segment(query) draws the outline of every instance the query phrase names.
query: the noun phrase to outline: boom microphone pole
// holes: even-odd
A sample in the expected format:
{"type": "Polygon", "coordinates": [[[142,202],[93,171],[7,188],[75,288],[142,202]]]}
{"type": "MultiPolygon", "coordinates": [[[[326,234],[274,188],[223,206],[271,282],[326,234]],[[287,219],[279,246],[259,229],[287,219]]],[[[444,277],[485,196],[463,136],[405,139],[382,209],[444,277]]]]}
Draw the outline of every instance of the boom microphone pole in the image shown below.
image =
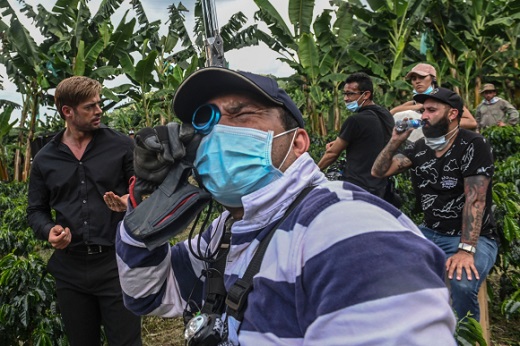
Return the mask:
{"type": "Polygon", "coordinates": [[[227,67],[227,63],[224,57],[223,41],[220,35],[217,20],[216,10],[214,0],[201,0],[205,31],[205,43],[204,41],[206,56],[206,67],[212,66],[223,67],[227,67]]]}

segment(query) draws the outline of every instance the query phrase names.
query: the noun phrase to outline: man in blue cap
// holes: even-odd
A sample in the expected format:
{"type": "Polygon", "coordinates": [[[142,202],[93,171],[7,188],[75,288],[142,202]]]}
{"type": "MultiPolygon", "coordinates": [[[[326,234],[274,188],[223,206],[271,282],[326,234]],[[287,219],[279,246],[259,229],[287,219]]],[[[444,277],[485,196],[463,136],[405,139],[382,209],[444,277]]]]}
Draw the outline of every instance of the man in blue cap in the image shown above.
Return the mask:
{"type": "Polygon", "coordinates": [[[397,153],[398,149],[406,140],[413,129],[401,133],[394,130],[391,140],[381,152],[373,165],[372,174],[381,177],[385,177],[412,169],[412,182],[419,193],[420,204],[424,213],[424,221],[419,227],[425,236],[443,249],[446,255],[446,269],[451,288],[452,303],[459,319],[465,318],[469,311],[474,319],[479,320],[480,316],[478,297],[479,288],[494,264],[498,250],[496,232],[491,210],[492,200],[491,182],[494,171],[491,147],[484,137],[471,131],[459,128],[459,123],[463,108],[462,98],[453,91],[443,88],[436,88],[429,94],[416,94],[414,100],[423,104],[422,115],[424,137],[413,143],[409,143],[403,153],[397,153]]]}
{"type": "MultiPolygon", "coordinates": [[[[389,204],[348,182],[329,182],[307,152],[310,143],[301,112],[288,95],[270,77],[209,66],[190,75],[177,90],[173,103],[174,112],[183,121],[182,128],[193,126],[203,137],[192,162],[204,187],[226,209],[198,236],[171,246],[165,241],[158,246],[147,244],[146,238],[139,240],[127,222],[153,195],[135,207],[131,204],[117,236],[120,276],[127,308],[136,313],[168,317],[193,315],[185,334],[188,345],[298,345],[307,344],[336,345],[389,344],[426,345],[435,340],[444,345],[454,345],[454,319],[444,281],[444,253],[423,237],[410,219],[389,204]],[[226,303],[221,307],[216,297],[227,293],[226,303]],[[266,254],[259,264],[256,258],[263,248],[266,254]],[[223,292],[216,289],[220,275],[224,287],[223,292]],[[251,262],[256,263],[256,270],[250,272],[251,262]]],[[[183,140],[187,157],[192,154],[191,141],[183,140]]],[[[176,208],[158,223],[176,214],[176,208]]]]}

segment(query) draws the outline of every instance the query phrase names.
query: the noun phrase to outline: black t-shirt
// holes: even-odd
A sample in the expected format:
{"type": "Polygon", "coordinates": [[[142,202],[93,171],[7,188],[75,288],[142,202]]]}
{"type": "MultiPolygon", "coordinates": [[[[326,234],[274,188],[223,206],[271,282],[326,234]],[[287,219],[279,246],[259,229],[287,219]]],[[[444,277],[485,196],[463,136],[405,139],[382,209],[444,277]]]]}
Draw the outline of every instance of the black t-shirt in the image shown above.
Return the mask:
{"type": "Polygon", "coordinates": [[[340,131],[339,137],[347,142],[346,155],[346,162],[343,173],[345,180],[357,185],[372,193],[383,192],[386,186],[387,179],[374,178],[371,174],[371,169],[374,162],[378,155],[389,140],[394,123],[394,119],[389,111],[377,105],[371,105],[360,108],[359,112],[348,117],[343,124],[340,131]]]}
{"type": "MultiPolygon", "coordinates": [[[[420,195],[420,202],[424,215],[424,222],[427,227],[439,232],[449,235],[460,235],[462,228],[462,213],[465,202],[464,185],[464,178],[476,175],[483,175],[492,178],[494,169],[491,147],[484,137],[468,130],[460,129],[450,149],[439,158],[435,157],[435,151],[428,147],[423,137],[414,143],[409,143],[404,153],[412,162],[412,181],[420,195]]],[[[491,210],[492,200],[492,184],[490,181],[487,193],[481,235],[493,235],[495,226],[491,210]]]]}

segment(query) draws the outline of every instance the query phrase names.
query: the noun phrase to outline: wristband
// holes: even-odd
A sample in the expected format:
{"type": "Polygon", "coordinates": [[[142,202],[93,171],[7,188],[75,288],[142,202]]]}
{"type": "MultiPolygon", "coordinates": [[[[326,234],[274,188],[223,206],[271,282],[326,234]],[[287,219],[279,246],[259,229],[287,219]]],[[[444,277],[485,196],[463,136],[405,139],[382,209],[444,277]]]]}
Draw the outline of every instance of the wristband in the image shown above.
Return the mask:
{"type": "Polygon", "coordinates": [[[463,243],[459,243],[458,248],[469,253],[474,254],[476,253],[476,247],[473,246],[469,244],[463,243]]]}

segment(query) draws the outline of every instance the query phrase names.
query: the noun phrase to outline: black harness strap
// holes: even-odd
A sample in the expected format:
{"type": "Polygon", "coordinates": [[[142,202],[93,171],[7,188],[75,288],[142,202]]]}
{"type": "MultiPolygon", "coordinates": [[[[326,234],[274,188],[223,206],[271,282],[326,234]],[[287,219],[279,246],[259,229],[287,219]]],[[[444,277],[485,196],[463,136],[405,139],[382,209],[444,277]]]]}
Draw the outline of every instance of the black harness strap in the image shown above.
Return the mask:
{"type": "Polygon", "coordinates": [[[217,260],[211,265],[209,270],[206,273],[206,282],[207,292],[205,301],[201,312],[210,314],[223,312],[225,307],[226,289],[224,283],[224,274],[227,257],[230,247],[231,231],[231,227],[235,220],[229,216],[225,223],[224,232],[219,249],[217,253],[217,260]]]}
{"type": "Polygon", "coordinates": [[[309,186],[304,189],[292,203],[282,217],[271,230],[268,234],[260,243],[256,252],[246,270],[244,275],[235,282],[228,292],[226,300],[226,304],[228,307],[228,314],[233,317],[238,321],[242,321],[245,309],[247,305],[247,300],[249,292],[253,289],[253,277],[259,272],[261,264],[267,248],[275,232],[283,221],[285,220],[303,199],[315,186],[309,186]]]}

